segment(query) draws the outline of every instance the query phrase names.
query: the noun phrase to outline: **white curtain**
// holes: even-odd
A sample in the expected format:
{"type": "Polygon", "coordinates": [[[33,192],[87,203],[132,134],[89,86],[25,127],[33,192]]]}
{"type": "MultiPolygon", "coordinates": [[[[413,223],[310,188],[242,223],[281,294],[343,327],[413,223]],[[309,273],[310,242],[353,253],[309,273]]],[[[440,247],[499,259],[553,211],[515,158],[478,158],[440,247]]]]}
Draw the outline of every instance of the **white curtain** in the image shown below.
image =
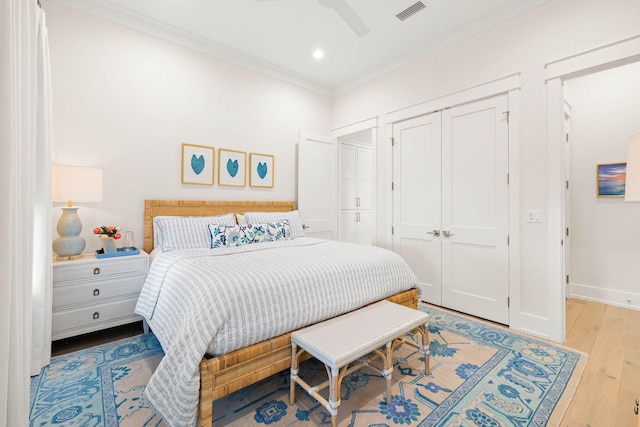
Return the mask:
{"type": "Polygon", "coordinates": [[[30,375],[38,374],[50,359],[51,319],[51,203],[50,187],[51,108],[49,56],[45,16],[34,0],[1,0],[0,5],[0,196],[0,228],[3,237],[0,246],[0,344],[0,426],[28,426],[30,375]]]}

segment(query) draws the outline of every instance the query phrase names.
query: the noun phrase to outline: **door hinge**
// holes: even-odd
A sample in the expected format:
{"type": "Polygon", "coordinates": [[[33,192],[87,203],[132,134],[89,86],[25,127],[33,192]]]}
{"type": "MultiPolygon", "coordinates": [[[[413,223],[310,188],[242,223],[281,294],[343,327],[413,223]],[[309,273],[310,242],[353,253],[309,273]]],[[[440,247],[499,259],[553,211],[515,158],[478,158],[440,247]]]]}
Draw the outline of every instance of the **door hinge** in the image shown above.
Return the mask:
{"type": "Polygon", "coordinates": [[[507,300],[507,307],[510,308],[510,297],[508,297],[507,300]]]}
{"type": "Polygon", "coordinates": [[[393,146],[395,145],[395,141],[393,137],[390,138],[391,144],[393,146]]]}
{"type": "Polygon", "coordinates": [[[507,245],[510,245],[510,235],[507,235],[507,245]]]}
{"type": "Polygon", "coordinates": [[[510,175],[511,174],[507,173],[507,182],[508,186],[510,182],[510,175]]]}
{"type": "Polygon", "coordinates": [[[568,189],[569,189],[569,180],[566,180],[565,183],[565,188],[568,189]]]}
{"type": "Polygon", "coordinates": [[[569,235],[569,227],[566,227],[565,235],[568,237],[569,235]]]}
{"type": "Polygon", "coordinates": [[[510,111],[506,111],[502,113],[505,115],[505,116],[507,124],[509,124],[510,111]]]}
{"type": "Polygon", "coordinates": [[[569,276],[569,275],[566,275],[566,284],[569,284],[569,279],[570,281],[569,276]]]}
{"type": "Polygon", "coordinates": [[[392,225],[392,231],[391,232],[393,236],[394,233],[394,228],[392,225]]]}
{"type": "Polygon", "coordinates": [[[569,142],[569,133],[567,133],[566,132],[565,137],[566,142],[569,142]]]}
{"type": "Polygon", "coordinates": [[[391,185],[391,190],[394,191],[394,182],[392,182],[391,185]]]}

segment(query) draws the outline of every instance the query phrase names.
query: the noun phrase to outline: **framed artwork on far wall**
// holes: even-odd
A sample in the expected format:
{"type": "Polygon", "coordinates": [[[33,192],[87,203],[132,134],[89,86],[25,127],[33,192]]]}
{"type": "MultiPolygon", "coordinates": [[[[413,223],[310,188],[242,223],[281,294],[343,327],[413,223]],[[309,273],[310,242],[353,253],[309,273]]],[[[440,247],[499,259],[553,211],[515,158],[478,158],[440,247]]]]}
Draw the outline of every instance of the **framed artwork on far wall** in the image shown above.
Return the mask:
{"type": "Polygon", "coordinates": [[[597,197],[624,197],[625,193],[626,175],[626,163],[611,163],[607,164],[597,164],[597,197]]]}
{"type": "Polygon", "coordinates": [[[250,153],[250,161],[249,184],[251,187],[274,188],[274,156],[272,155],[254,153],[250,153]]]}
{"type": "Polygon", "coordinates": [[[246,153],[238,151],[226,149],[218,149],[218,184],[222,186],[246,186],[246,153]]]}
{"type": "Polygon", "coordinates": [[[182,144],[182,184],[203,184],[210,185],[214,184],[214,147],[186,144],[182,144]]]}

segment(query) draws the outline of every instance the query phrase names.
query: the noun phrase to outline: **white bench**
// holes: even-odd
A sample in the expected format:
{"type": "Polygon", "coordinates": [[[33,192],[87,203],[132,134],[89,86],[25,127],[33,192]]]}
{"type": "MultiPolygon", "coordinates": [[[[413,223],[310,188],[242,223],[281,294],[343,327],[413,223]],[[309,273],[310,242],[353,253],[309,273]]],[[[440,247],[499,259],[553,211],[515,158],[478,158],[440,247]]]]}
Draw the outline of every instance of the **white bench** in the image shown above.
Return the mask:
{"type": "Polygon", "coordinates": [[[297,383],[326,408],[331,415],[331,423],[333,427],[337,426],[337,410],[340,404],[340,385],[343,377],[364,366],[370,366],[386,378],[386,399],[388,404],[392,404],[391,387],[391,376],[393,369],[392,353],[395,348],[404,343],[414,346],[424,355],[425,374],[429,375],[429,360],[428,315],[420,311],[387,301],[382,301],[332,319],[293,332],[291,336],[292,348],[290,395],[290,405],[295,404],[295,387],[297,383]],[[312,387],[298,376],[299,366],[299,358],[305,351],[325,364],[329,380],[312,387]],[[419,345],[402,337],[407,333],[417,328],[421,334],[423,342],[419,345]],[[382,370],[369,364],[376,359],[382,359],[382,370]],[[326,399],[318,392],[329,386],[329,400],[326,399]],[[351,365],[355,360],[360,363],[351,365]]]}

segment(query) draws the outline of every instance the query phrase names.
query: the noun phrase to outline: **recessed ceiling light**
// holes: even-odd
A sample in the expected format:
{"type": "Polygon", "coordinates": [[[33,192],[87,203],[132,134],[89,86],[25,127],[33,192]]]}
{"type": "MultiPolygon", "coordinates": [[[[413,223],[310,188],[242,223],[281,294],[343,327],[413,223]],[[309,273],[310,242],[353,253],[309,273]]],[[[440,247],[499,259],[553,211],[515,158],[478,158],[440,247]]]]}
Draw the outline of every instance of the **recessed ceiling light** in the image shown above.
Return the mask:
{"type": "Polygon", "coordinates": [[[324,52],[320,49],[316,49],[315,51],[314,49],[313,56],[314,58],[319,59],[323,58],[324,54],[324,52]]]}

